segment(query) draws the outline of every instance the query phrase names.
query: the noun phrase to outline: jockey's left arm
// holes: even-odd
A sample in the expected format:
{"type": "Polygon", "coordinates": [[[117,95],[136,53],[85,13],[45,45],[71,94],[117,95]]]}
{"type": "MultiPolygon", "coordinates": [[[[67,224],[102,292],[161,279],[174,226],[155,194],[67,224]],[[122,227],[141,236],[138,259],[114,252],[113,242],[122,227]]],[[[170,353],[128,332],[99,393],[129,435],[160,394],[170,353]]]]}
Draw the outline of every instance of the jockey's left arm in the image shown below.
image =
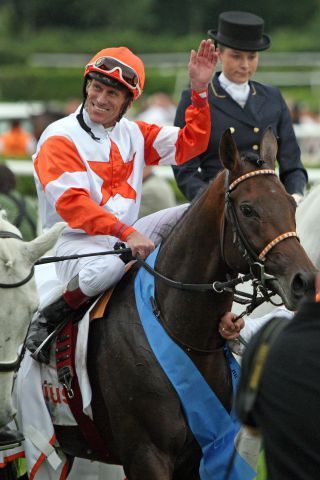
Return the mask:
{"type": "Polygon", "coordinates": [[[192,50],[188,66],[190,83],[192,90],[192,103],[186,110],[185,115],[186,125],[182,128],[171,126],[160,127],[156,125],[138,121],[137,123],[145,139],[145,160],[148,165],[178,165],[186,162],[201,154],[207,149],[210,137],[211,125],[210,110],[208,100],[208,84],[211,79],[214,72],[218,57],[218,54],[211,40],[203,40],[200,44],[198,51],[192,50]]]}

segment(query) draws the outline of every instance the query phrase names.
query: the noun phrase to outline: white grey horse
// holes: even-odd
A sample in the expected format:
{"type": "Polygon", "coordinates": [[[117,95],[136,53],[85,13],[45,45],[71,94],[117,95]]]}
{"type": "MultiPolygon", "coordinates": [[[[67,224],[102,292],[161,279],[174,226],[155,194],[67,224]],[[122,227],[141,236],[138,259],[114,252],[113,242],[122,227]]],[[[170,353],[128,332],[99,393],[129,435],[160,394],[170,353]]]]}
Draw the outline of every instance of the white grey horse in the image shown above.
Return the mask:
{"type": "Polygon", "coordinates": [[[18,229],[9,222],[4,210],[0,210],[0,323],[1,327],[0,346],[0,429],[7,425],[15,414],[12,404],[11,398],[14,374],[14,368],[18,360],[18,348],[23,342],[32,316],[38,305],[38,296],[33,271],[34,263],[46,252],[52,248],[65,224],[62,222],[55,225],[52,229],[29,242],[24,242],[18,229]]]}
{"type": "MultiPolygon", "coordinates": [[[[0,307],[0,323],[1,327],[0,348],[0,430],[7,425],[14,416],[15,412],[12,403],[12,391],[14,375],[14,368],[17,362],[19,346],[23,343],[30,322],[33,314],[37,308],[39,302],[38,293],[40,285],[36,285],[37,276],[32,275],[34,263],[49,250],[53,247],[65,223],[58,223],[51,229],[30,242],[21,241],[21,232],[8,221],[4,210],[0,210],[0,286],[0,307]],[[22,281],[23,285],[19,286],[14,285],[22,281]],[[13,288],[4,288],[11,284],[13,288]]],[[[87,461],[77,459],[71,473],[70,478],[83,478],[90,479],[105,478],[117,480],[124,478],[123,470],[119,467],[115,467],[107,465],[92,464],[87,461]]]]}

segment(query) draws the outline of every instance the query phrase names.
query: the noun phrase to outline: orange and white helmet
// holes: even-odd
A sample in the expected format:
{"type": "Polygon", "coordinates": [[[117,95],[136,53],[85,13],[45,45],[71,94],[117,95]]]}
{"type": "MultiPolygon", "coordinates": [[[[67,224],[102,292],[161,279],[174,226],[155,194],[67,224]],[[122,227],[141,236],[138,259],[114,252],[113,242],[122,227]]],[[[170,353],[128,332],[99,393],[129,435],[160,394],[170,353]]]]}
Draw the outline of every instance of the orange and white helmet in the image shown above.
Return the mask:
{"type": "Polygon", "coordinates": [[[90,76],[91,73],[98,73],[101,79],[101,75],[111,78],[124,85],[132,94],[134,99],[137,99],[141,94],[144,86],[145,78],[145,73],[144,64],[141,59],[132,52],[126,47],[115,47],[113,48],[107,48],[100,51],[92,58],[86,66],[84,74],[85,77],[90,76]]]}

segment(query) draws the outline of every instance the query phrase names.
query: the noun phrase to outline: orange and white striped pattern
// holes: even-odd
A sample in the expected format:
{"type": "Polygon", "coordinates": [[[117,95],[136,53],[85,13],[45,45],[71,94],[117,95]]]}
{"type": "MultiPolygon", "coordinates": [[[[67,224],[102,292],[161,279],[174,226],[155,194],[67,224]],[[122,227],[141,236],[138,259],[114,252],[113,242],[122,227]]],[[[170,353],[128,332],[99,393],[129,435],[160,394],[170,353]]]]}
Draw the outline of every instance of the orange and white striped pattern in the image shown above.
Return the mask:
{"type": "Polygon", "coordinates": [[[142,122],[135,122],[122,118],[111,131],[105,130],[102,125],[94,124],[84,110],[85,121],[100,140],[96,141],[81,128],[76,118],[77,112],[50,125],[41,136],[34,158],[35,178],[39,200],[41,221],[44,228],[48,228],[58,221],[65,220],[71,229],[90,235],[111,235],[124,240],[134,230],[131,226],[138,216],[141,198],[142,175],[144,165],[160,165],[181,164],[198,155],[207,148],[210,134],[210,114],[207,99],[193,93],[193,104],[186,111],[186,126],[182,129],[175,127],[160,127],[142,122]]]}

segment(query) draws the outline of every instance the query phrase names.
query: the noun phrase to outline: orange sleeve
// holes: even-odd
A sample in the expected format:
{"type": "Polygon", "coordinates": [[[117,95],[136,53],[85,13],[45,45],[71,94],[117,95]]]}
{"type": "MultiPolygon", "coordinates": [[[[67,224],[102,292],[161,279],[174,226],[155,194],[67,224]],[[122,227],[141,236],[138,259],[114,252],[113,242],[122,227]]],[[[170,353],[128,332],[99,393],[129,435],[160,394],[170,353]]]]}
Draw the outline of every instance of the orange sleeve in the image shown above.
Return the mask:
{"type": "Polygon", "coordinates": [[[176,161],[178,165],[182,164],[204,152],[208,147],[211,131],[211,120],[210,109],[207,97],[203,98],[196,92],[192,90],[192,103],[186,110],[185,116],[186,124],[179,132],[176,147],[176,161]]]}
{"type": "Polygon", "coordinates": [[[144,137],[145,143],[145,160],[148,165],[157,165],[162,160],[162,156],[155,147],[156,144],[161,144],[167,146],[167,150],[164,148],[159,150],[166,151],[167,155],[171,150],[173,157],[168,163],[175,164],[182,164],[204,152],[208,147],[211,131],[211,119],[210,110],[207,97],[207,91],[203,92],[204,98],[196,92],[192,90],[192,103],[186,110],[186,125],[180,129],[177,127],[160,127],[156,125],[138,121],[137,123],[144,137]]]}

